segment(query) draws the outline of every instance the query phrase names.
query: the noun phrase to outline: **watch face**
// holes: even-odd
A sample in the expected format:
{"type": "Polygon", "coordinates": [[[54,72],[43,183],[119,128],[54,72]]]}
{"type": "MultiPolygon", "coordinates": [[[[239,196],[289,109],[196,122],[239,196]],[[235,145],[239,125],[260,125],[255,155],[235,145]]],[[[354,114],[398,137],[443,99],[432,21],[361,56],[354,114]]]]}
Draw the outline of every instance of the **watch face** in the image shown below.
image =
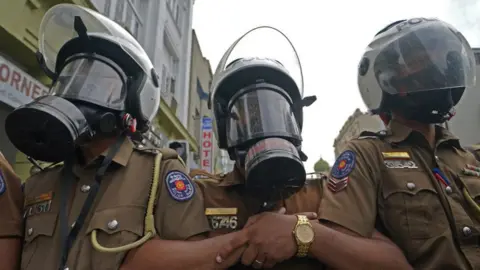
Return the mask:
{"type": "Polygon", "coordinates": [[[313,241],[314,235],[313,229],[307,224],[301,224],[297,227],[296,232],[296,236],[298,240],[302,243],[309,243],[313,241]]]}

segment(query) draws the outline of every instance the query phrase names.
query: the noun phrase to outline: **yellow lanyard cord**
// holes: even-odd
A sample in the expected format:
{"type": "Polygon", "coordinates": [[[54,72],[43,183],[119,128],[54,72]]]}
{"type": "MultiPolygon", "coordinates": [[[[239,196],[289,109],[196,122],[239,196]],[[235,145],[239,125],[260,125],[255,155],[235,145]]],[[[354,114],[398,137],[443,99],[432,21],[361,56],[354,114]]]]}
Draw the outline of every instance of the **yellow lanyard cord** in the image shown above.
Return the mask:
{"type": "Polygon", "coordinates": [[[154,206],[158,191],[159,178],[160,172],[160,165],[162,158],[162,153],[157,153],[155,157],[155,162],[153,170],[153,178],[148,201],[146,214],[144,222],[145,224],[144,232],[144,236],[138,240],[134,242],[122,246],[110,248],[102,246],[98,241],[97,236],[97,229],[93,230],[91,236],[91,242],[94,249],[100,252],[117,253],[127,251],[139,247],[152,238],[157,234],[155,227],[154,213],[154,206]]]}

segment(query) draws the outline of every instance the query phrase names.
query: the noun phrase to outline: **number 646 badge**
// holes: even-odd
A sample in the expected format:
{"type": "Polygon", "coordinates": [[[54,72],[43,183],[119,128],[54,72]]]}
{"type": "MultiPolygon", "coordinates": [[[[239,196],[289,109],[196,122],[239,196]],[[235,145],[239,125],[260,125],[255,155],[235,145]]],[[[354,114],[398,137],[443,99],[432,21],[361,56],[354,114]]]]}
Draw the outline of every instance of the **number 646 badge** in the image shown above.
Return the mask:
{"type": "Polygon", "coordinates": [[[234,230],[238,227],[237,208],[205,208],[205,214],[208,218],[210,223],[211,228],[215,230],[220,229],[227,229],[234,230]]]}

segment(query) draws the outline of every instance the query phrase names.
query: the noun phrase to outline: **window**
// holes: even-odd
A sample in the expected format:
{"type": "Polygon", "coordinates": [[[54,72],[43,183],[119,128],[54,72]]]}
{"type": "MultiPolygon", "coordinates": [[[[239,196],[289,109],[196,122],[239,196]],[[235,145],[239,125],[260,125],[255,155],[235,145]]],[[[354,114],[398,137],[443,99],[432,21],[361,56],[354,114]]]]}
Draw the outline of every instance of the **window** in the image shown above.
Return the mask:
{"type": "Polygon", "coordinates": [[[175,98],[173,96],[171,100],[171,105],[170,107],[172,111],[172,112],[176,114],[176,109],[177,111],[178,104],[175,98]]]}
{"type": "Polygon", "coordinates": [[[194,118],[195,124],[195,131],[196,139],[199,140],[201,139],[201,122],[202,120],[200,116],[200,113],[198,109],[199,108],[195,108],[195,114],[194,118]]]}
{"type": "Polygon", "coordinates": [[[170,88],[170,92],[173,96],[175,92],[175,82],[176,84],[175,78],[171,77],[170,77],[170,82],[169,84],[170,88]]]}
{"type": "Polygon", "coordinates": [[[162,93],[167,91],[167,80],[166,67],[164,64],[162,67],[162,73],[161,77],[162,75],[161,82],[161,91],[162,93]]]}
{"type": "Polygon", "coordinates": [[[133,36],[137,39],[138,39],[140,24],[136,18],[134,21],[134,23],[132,31],[133,36]]]}
{"type": "Polygon", "coordinates": [[[109,17],[110,15],[111,4],[111,0],[105,0],[104,13],[105,16],[109,17]]]}
{"type": "Polygon", "coordinates": [[[179,7],[177,4],[175,7],[174,15],[174,19],[178,26],[179,11],[179,7]]]}
{"type": "Polygon", "coordinates": [[[480,53],[474,53],[476,65],[480,65],[480,53]]]}
{"type": "Polygon", "coordinates": [[[123,14],[126,0],[121,0],[116,2],[118,3],[117,4],[115,12],[114,20],[118,22],[123,22],[123,14]]]}
{"type": "Polygon", "coordinates": [[[130,29],[132,25],[133,10],[131,6],[129,5],[128,4],[126,11],[125,25],[130,29]]]}

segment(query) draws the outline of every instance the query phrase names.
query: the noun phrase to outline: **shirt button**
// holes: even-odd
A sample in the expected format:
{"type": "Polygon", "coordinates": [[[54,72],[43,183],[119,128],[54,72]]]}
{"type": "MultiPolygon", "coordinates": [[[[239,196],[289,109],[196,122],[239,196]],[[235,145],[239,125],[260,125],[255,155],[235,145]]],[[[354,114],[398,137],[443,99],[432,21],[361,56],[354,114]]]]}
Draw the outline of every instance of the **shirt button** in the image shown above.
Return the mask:
{"type": "Polygon", "coordinates": [[[406,184],[408,185],[406,185],[409,190],[414,190],[416,186],[415,185],[414,183],[410,182],[408,183],[406,184]]]}
{"type": "Polygon", "coordinates": [[[470,228],[466,226],[465,227],[464,226],[462,230],[465,237],[466,235],[467,237],[471,235],[472,232],[470,228]]]}
{"type": "Polygon", "coordinates": [[[117,220],[111,220],[107,225],[108,229],[113,230],[114,230],[118,227],[118,223],[119,224],[117,220]]]}
{"type": "Polygon", "coordinates": [[[445,189],[446,193],[450,195],[450,193],[451,195],[453,191],[451,187],[449,186],[448,185],[445,189]]]}
{"type": "Polygon", "coordinates": [[[27,232],[28,236],[31,236],[33,233],[33,228],[29,228],[27,232]]]}
{"type": "Polygon", "coordinates": [[[82,185],[81,187],[81,191],[85,193],[90,191],[91,187],[88,185],[82,185]]]}

